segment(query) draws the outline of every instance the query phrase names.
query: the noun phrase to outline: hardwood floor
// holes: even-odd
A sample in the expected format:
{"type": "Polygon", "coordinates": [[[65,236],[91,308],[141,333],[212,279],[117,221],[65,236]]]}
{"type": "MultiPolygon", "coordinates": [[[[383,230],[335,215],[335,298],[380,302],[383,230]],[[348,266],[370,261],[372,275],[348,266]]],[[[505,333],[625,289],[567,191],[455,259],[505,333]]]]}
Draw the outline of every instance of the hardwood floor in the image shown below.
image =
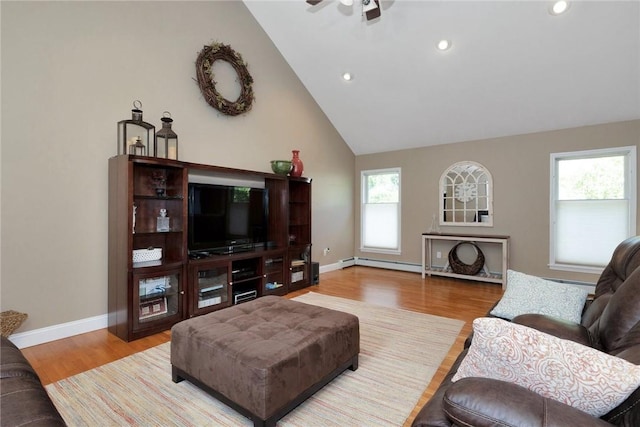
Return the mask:
{"type": "MultiPolygon", "coordinates": [[[[466,338],[471,331],[471,320],[486,314],[489,309],[503,294],[500,285],[436,277],[421,278],[419,274],[365,267],[351,267],[345,269],[321,274],[320,285],[289,294],[288,297],[294,297],[309,291],[382,305],[462,320],[465,324],[455,342],[430,383],[425,385],[425,391],[404,426],[409,426],[419,410],[433,394],[460,352],[466,338]]],[[[108,333],[105,329],[23,349],[25,355],[39,375],[45,385],[166,342],[171,339],[168,331],[128,343],[108,333]]]]}

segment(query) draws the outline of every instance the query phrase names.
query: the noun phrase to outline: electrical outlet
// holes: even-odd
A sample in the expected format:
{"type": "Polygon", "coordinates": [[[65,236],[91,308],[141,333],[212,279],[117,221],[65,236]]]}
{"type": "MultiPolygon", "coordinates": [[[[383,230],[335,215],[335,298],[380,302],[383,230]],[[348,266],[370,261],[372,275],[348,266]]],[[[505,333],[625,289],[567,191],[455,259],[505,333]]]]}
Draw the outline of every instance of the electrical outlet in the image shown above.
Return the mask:
{"type": "Polygon", "coordinates": [[[437,259],[441,259],[442,257],[442,253],[441,251],[437,251],[436,253],[436,257],[437,259]]]}
{"type": "Polygon", "coordinates": [[[330,252],[330,248],[324,248],[323,251],[323,255],[326,256],[328,256],[326,255],[330,252]]]}

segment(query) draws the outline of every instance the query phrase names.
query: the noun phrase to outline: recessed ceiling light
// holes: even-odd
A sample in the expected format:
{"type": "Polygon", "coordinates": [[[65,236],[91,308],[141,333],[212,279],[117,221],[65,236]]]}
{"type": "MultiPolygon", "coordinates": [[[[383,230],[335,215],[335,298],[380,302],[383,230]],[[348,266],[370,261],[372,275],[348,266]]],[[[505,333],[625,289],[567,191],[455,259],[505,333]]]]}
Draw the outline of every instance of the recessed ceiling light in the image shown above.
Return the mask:
{"type": "Polygon", "coordinates": [[[436,46],[437,46],[437,49],[441,51],[445,51],[449,49],[451,47],[452,43],[450,40],[443,39],[438,42],[436,46]]]}
{"type": "Polygon", "coordinates": [[[569,6],[569,2],[565,0],[558,0],[560,1],[556,1],[551,5],[550,9],[550,13],[553,15],[559,15],[566,12],[568,10],[569,6]]]}
{"type": "Polygon", "coordinates": [[[345,72],[344,74],[343,72],[342,78],[346,81],[348,81],[352,80],[353,77],[351,73],[347,72],[345,72]]]}

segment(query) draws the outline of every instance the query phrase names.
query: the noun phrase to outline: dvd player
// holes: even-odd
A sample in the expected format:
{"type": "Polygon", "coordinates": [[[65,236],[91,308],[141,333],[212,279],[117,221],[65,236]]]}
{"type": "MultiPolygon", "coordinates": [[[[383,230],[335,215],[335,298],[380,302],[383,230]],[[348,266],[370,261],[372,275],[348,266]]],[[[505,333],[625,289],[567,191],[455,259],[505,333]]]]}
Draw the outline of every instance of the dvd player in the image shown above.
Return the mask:
{"type": "Polygon", "coordinates": [[[247,301],[252,300],[257,298],[257,292],[256,290],[252,290],[250,291],[238,292],[234,292],[233,297],[233,303],[235,304],[239,304],[247,301]]]}

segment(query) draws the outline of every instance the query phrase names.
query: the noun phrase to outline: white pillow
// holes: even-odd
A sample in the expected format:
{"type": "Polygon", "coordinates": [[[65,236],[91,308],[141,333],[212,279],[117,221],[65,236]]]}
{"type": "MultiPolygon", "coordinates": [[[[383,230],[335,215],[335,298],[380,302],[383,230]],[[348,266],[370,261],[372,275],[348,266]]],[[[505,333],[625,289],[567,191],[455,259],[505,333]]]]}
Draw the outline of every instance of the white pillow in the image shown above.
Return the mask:
{"type": "Polygon", "coordinates": [[[511,320],[517,315],[531,313],[547,315],[576,323],[580,323],[583,309],[588,295],[588,291],[573,286],[547,280],[511,270],[507,270],[507,287],[500,301],[491,311],[491,315],[511,320]]]}
{"type": "Polygon", "coordinates": [[[480,318],[473,321],[474,334],[471,345],[452,381],[467,377],[477,377],[492,378],[517,384],[541,395],[567,404],[597,417],[604,415],[619,405],[635,390],[640,386],[640,367],[622,359],[569,340],[564,340],[528,327],[496,318],[480,318]]]}

